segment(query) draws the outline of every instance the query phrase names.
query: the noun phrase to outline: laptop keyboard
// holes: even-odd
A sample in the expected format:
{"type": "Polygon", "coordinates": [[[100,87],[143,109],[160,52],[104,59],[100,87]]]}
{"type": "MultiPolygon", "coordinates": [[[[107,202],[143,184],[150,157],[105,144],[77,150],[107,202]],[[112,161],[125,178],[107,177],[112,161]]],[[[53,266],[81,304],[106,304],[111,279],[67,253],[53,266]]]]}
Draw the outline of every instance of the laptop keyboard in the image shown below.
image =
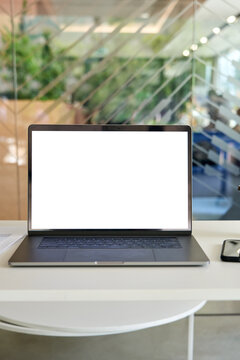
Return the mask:
{"type": "Polygon", "coordinates": [[[140,237],[135,238],[131,237],[77,237],[70,236],[66,237],[60,237],[55,236],[51,237],[44,237],[41,242],[38,248],[41,249],[146,249],[150,248],[157,249],[177,249],[182,247],[180,243],[176,237],[161,237],[157,238],[149,237],[140,237]]]}

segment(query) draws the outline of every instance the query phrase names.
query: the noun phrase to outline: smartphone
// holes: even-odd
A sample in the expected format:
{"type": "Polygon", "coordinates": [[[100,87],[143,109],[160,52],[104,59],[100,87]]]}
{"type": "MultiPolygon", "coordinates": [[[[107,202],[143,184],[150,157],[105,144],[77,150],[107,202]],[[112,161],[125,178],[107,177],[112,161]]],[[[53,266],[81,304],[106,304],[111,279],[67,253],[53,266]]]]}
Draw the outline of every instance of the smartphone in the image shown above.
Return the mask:
{"type": "Polygon", "coordinates": [[[224,240],[222,247],[221,258],[223,261],[236,262],[240,262],[240,240],[234,239],[226,239],[228,240],[224,240]]]}

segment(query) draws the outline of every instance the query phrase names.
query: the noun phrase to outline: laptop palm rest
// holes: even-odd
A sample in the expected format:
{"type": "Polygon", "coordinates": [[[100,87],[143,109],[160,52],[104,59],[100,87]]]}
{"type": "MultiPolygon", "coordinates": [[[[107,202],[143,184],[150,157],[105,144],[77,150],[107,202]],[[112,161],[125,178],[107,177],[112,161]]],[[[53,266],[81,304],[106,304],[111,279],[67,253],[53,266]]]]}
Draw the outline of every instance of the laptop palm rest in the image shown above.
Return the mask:
{"type": "Polygon", "coordinates": [[[93,249],[81,250],[71,249],[67,250],[66,255],[63,262],[112,262],[117,261],[124,262],[133,261],[131,262],[144,261],[154,261],[154,257],[152,249],[113,249],[115,250],[109,249],[93,249]]]}

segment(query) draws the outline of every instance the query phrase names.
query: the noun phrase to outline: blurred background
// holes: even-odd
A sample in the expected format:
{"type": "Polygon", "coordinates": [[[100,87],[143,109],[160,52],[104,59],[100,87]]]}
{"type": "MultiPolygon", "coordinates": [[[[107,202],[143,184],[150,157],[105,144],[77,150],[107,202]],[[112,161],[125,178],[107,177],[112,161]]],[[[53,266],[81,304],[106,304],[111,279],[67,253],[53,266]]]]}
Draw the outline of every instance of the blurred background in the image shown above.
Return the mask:
{"type": "Polygon", "coordinates": [[[240,194],[237,190],[240,178],[240,2],[235,0],[89,0],[1,0],[0,7],[0,219],[27,219],[27,128],[29,124],[188,124],[193,131],[193,219],[240,219],[240,194]]]}

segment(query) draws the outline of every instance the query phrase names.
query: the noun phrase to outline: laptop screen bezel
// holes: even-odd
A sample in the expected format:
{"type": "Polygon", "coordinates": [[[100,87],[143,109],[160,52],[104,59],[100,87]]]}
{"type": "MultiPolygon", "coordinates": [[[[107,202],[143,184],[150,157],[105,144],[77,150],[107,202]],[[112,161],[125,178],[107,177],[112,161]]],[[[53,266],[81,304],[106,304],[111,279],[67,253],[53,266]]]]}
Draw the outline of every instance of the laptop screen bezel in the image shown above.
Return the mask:
{"type": "Polygon", "coordinates": [[[187,125],[54,125],[50,124],[46,125],[42,124],[29,125],[28,132],[28,235],[69,235],[92,236],[119,236],[117,235],[125,236],[148,236],[171,235],[189,235],[192,231],[192,138],[191,127],[187,125]],[[164,131],[187,132],[188,136],[188,229],[182,229],[169,230],[165,229],[119,229],[74,229],[32,229],[32,211],[31,207],[32,181],[32,131],[164,131]]]}

